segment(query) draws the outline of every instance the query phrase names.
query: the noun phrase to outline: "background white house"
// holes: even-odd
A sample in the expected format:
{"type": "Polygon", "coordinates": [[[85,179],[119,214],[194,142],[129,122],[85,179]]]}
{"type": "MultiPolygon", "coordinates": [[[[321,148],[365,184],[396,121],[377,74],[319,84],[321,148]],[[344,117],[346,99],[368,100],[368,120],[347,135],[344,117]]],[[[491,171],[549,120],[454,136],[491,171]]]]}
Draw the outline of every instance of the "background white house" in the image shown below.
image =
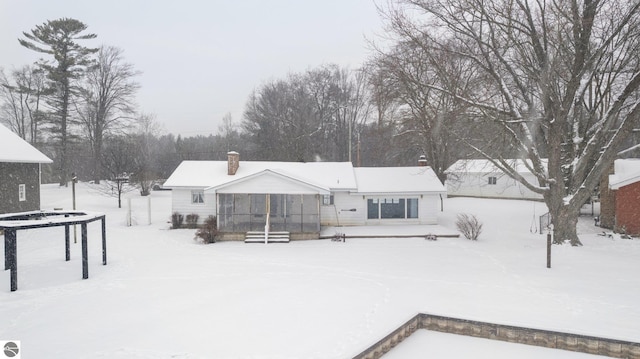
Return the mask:
{"type": "Polygon", "coordinates": [[[240,161],[238,152],[229,152],[227,161],[183,161],[165,183],[164,187],[172,189],[172,211],[186,215],[193,213],[198,214],[201,222],[210,215],[216,216],[223,239],[244,240],[247,232],[264,231],[287,232],[292,239],[318,238],[321,226],[344,226],[390,224],[437,224],[437,211],[442,208],[442,198],[447,192],[429,166],[372,168],[354,168],[350,162],[298,162],[240,161]]]}
{"type": "MultiPolygon", "coordinates": [[[[529,199],[540,200],[543,196],[530,190],[517,181],[511,178],[505,174],[490,161],[485,159],[473,159],[471,160],[459,160],[446,170],[447,177],[446,184],[447,192],[449,196],[460,196],[494,198],[529,199]]],[[[537,184],[537,180],[533,174],[527,169],[522,160],[507,160],[513,163],[518,173],[533,184],[537,184]]]]}

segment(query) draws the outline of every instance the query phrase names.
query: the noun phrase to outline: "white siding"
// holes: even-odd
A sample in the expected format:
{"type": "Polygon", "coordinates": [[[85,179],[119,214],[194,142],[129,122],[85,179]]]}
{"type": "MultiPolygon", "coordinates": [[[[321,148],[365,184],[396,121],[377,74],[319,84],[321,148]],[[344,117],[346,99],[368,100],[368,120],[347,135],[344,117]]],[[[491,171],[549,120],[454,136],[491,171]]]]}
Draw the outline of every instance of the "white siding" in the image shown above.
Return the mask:
{"type": "Polygon", "coordinates": [[[205,199],[203,204],[193,204],[191,194],[193,189],[172,189],[172,213],[177,212],[186,216],[186,215],[195,213],[199,215],[199,223],[201,223],[210,215],[216,215],[216,199],[215,194],[209,193],[205,193],[205,199]]]}
{"type": "Polygon", "coordinates": [[[436,194],[427,194],[415,196],[410,196],[389,194],[385,196],[366,196],[354,194],[340,193],[334,194],[334,205],[325,205],[321,206],[321,225],[326,226],[346,226],[400,224],[437,224],[438,214],[441,209],[441,202],[440,195],[436,194]],[[418,197],[418,218],[414,219],[379,219],[371,220],[367,219],[367,199],[370,198],[386,198],[394,197],[413,198],[418,197]]]}
{"type": "Polygon", "coordinates": [[[362,195],[353,195],[343,192],[334,193],[334,205],[321,205],[321,225],[334,226],[349,226],[364,225],[366,216],[366,201],[362,199],[362,195]]]}
{"type": "MultiPolygon", "coordinates": [[[[417,196],[418,200],[418,218],[410,219],[365,219],[367,225],[386,225],[409,224],[438,224],[438,214],[441,208],[441,199],[439,194],[424,194],[417,196]]],[[[416,196],[411,196],[389,194],[385,196],[367,196],[367,198],[416,198],[416,196]]],[[[366,208],[366,200],[365,198],[364,203],[366,208]]],[[[366,210],[364,214],[366,216],[366,210]]]]}
{"type": "MultiPolygon", "coordinates": [[[[455,196],[484,197],[495,198],[530,199],[542,199],[541,195],[531,191],[515,180],[501,173],[471,173],[467,174],[457,174],[449,177],[455,177],[455,179],[446,181],[448,195],[455,196]],[[496,177],[496,184],[489,184],[489,177],[496,177]]],[[[521,173],[531,183],[537,183],[533,175],[529,173],[521,173]]]]}
{"type": "Polygon", "coordinates": [[[422,196],[419,200],[419,214],[420,224],[438,224],[438,214],[440,213],[442,206],[442,199],[440,195],[434,194],[432,195],[426,195],[422,196]]]}

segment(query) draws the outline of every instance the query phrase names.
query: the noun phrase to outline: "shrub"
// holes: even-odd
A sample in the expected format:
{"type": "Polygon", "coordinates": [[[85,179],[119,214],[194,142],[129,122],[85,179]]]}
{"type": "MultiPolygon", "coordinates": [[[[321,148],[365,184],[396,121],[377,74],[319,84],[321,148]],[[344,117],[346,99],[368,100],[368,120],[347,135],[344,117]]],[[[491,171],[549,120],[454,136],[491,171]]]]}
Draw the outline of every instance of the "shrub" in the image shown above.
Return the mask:
{"type": "Polygon", "coordinates": [[[189,228],[193,229],[197,228],[198,218],[199,220],[199,215],[194,213],[190,214],[189,213],[186,217],[186,227],[189,228]]]}
{"type": "Polygon", "coordinates": [[[211,215],[205,219],[203,224],[196,232],[194,240],[200,238],[205,244],[214,243],[218,233],[217,226],[217,221],[215,216],[211,215]]]}
{"type": "Polygon", "coordinates": [[[184,216],[181,214],[177,212],[174,212],[171,217],[172,227],[174,229],[178,229],[182,227],[184,219],[184,216]]]}
{"type": "Polygon", "coordinates": [[[464,214],[458,214],[456,224],[457,228],[464,236],[466,238],[470,240],[477,240],[482,230],[482,225],[479,221],[474,215],[464,214]]]}

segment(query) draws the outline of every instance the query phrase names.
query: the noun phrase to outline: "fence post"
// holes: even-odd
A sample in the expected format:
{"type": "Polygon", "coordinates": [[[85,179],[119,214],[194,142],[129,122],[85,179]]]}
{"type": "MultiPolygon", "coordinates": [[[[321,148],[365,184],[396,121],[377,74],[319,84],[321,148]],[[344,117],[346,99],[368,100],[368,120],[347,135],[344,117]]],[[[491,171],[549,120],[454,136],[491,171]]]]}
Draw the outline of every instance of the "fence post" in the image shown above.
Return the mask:
{"type": "Polygon", "coordinates": [[[127,199],[127,226],[132,226],[132,220],[131,215],[132,217],[131,201],[131,197],[130,197],[128,198],[127,199]]]}
{"type": "Polygon", "coordinates": [[[547,268],[551,268],[551,247],[552,243],[551,239],[551,235],[550,231],[547,235],[547,268]]]}

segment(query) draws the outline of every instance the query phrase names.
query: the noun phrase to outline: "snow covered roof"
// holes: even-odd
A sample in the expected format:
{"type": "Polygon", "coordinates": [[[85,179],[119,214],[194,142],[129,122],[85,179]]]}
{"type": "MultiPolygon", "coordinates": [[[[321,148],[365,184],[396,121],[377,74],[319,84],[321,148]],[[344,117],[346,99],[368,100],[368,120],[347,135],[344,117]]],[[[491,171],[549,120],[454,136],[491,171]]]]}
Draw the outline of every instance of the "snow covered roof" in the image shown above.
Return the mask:
{"type": "Polygon", "coordinates": [[[25,163],[51,163],[54,162],[5,126],[0,124],[0,162],[25,163]]]}
{"type": "MultiPolygon", "coordinates": [[[[471,159],[467,160],[463,159],[457,161],[446,170],[447,173],[498,173],[502,172],[490,161],[486,159],[471,159]]],[[[507,159],[507,163],[514,165],[518,173],[530,173],[529,169],[525,165],[522,159],[507,159]]],[[[542,159],[543,163],[546,167],[546,160],[542,159]]],[[[531,164],[531,161],[527,159],[527,163],[531,164]]]]}
{"type": "Polygon", "coordinates": [[[425,166],[418,166],[414,167],[360,167],[354,168],[354,171],[358,187],[357,192],[362,194],[402,193],[426,193],[431,192],[442,193],[446,193],[446,189],[435,174],[431,167],[425,166]]]}
{"type": "Polygon", "coordinates": [[[311,185],[325,188],[335,191],[347,191],[356,189],[356,183],[351,162],[285,162],[263,161],[240,161],[236,175],[227,175],[227,161],[183,161],[164,184],[164,187],[173,188],[201,188],[218,187],[234,181],[269,170],[311,185]]]}
{"type": "Polygon", "coordinates": [[[252,189],[261,193],[270,193],[274,191],[291,189],[293,184],[301,185],[297,190],[302,192],[304,187],[313,189],[318,193],[333,191],[345,191],[364,194],[389,193],[426,193],[430,192],[445,193],[445,188],[430,167],[374,167],[354,168],[350,162],[284,162],[262,161],[241,161],[235,175],[227,175],[227,161],[183,161],[163,185],[168,188],[203,188],[217,191],[239,186],[248,191],[252,189]],[[280,183],[274,178],[284,179],[280,183]]]}
{"type": "Polygon", "coordinates": [[[609,175],[609,184],[610,188],[615,190],[620,188],[640,181],[640,158],[634,158],[632,159],[619,159],[614,161],[614,174],[609,175]]]}

